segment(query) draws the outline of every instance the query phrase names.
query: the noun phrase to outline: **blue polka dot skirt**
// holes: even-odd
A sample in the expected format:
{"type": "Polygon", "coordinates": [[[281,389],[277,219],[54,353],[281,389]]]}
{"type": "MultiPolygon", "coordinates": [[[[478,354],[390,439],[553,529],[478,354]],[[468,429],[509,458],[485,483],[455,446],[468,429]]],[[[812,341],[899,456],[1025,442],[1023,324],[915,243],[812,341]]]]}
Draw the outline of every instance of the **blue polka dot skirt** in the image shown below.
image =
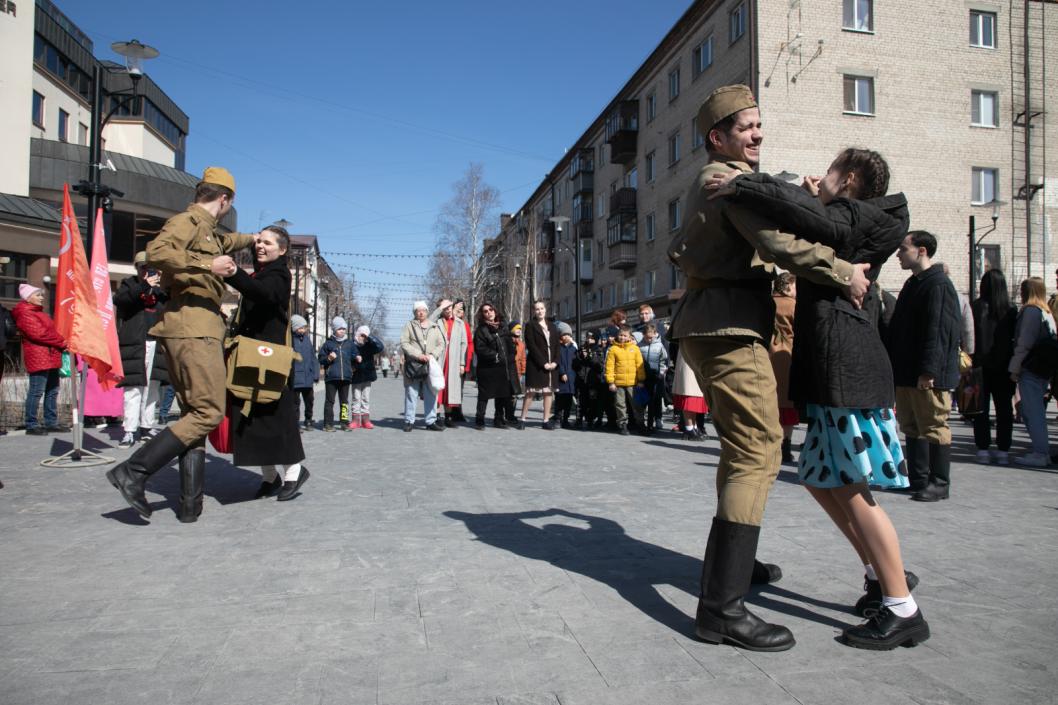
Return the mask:
{"type": "Polygon", "coordinates": [[[808,404],[806,411],[807,434],[800,454],[799,477],[803,483],[817,488],[830,489],[865,481],[870,485],[886,488],[905,488],[909,486],[906,463],[899,439],[893,411],[889,409],[857,409],[839,408],[808,404]]]}

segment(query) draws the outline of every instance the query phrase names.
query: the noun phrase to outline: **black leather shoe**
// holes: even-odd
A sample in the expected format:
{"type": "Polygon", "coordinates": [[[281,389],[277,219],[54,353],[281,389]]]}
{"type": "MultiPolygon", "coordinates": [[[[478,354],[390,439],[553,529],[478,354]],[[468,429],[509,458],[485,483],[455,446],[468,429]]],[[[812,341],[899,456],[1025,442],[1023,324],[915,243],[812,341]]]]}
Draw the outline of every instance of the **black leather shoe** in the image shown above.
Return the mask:
{"type": "Polygon", "coordinates": [[[450,415],[446,415],[444,418],[444,427],[449,428],[454,428],[456,425],[456,421],[454,417],[450,415]]]}
{"type": "Polygon", "coordinates": [[[39,427],[30,428],[25,431],[26,435],[35,436],[43,436],[47,435],[48,431],[43,427],[39,427]]]}
{"type": "Polygon", "coordinates": [[[524,421],[520,420],[515,421],[513,427],[518,430],[524,430],[525,426],[524,421]]]}
{"type": "Polygon", "coordinates": [[[411,432],[413,429],[413,424],[407,423],[405,423],[403,427],[403,431],[406,432],[411,432]]]}
{"type": "MultiPolygon", "coordinates": [[[[865,592],[854,606],[854,610],[857,615],[864,618],[869,618],[881,608],[883,595],[880,581],[870,579],[865,575],[865,581],[864,586],[865,592]]],[[[904,574],[908,591],[912,591],[919,583],[919,579],[914,573],[905,570],[904,574]]]]}
{"type": "Polygon", "coordinates": [[[554,422],[549,420],[542,425],[543,430],[554,430],[555,428],[555,424],[554,422]]]}
{"type": "Polygon", "coordinates": [[[485,423],[483,419],[479,420],[476,420],[474,426],[475,430],[481,430],[481,431],[485,430],[485,423]]]}
{"type": "Polygon", "coordinates": [[[936,502],[948,499],[950,490],[948,485],[941,486],[930,484],[927,487],[916,492],[911,496],[911,500],[921,502],[936,502]]]}
{"type": "Polygon", "coordinates": [[[254,498],[257,499],[268,497],[275,493],[278,489],[282,487],[283,483],[282,479],[278,475],[272,482],[263,481],[255,494],[254,498]]]}
{"type": "Polygon", "coordinates": [[[921,610],[917,610],[911,617],[903,618],[896,616],[888,607],[883,607],[863,625],[848,628],[843,631],[843,641],[851,647],[873,650],[891,650],[899,646],[912,647],[930,638],[929,626],[922,616],[921,610]]]}
{"type": "Polygon", "coordinates": [[[756,585],[770,584],[778,582],[783,576],[781,568],[774,564],[769,564],[754,560],[753,571],[751,577],[751,584],[756,585]]]}
{"type": "Polygon", "coordinates": [[[445,425],[438,421],[435,421],[434,423],[427,426],[427,430],[434,431],[442,432],[446,429],[445,425]]]}
{"type": "Polygon", "coordinates": [[[277,496],[277,501],[287,501],[293,499],[298,493],[303,484],[309,479],[310,475],[309,471],[302,465],[297,481],[285,481],[277,496]]]}

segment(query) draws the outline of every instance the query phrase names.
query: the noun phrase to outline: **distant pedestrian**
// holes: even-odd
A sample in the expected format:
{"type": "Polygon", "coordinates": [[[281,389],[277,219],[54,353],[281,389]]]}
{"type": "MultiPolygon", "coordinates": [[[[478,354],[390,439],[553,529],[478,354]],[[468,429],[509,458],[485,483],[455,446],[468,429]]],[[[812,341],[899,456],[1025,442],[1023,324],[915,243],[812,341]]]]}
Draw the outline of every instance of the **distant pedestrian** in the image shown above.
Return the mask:
{"type": "Polygon", "coordinates": [[[379,365],[379,369],[381,370],[384,379],[388,379],[388,375],[391,368],[391,362],[389,356],[382,356],[379,365]]]}
{"type": "Polygon", "coordinates": [[[494,427],[500,429],[505,429],[515,422],[515,414],[513,397],[518,385],[518,374],[515,362],[515,345],[509,329],[503,322],[501,314],[490,303],[483,303],[477,313],[474,334],[474,343],[477,359],[477,373],[476,380],[478,393],[475,420],[475,427],[482,430],[485,426],[485,417],[488,401],[493,399],[494,409],[494,427]]]}
{"type": "Polygon", "coordinates": [[[1021,402],[1022,417],[1031,440],[1031,452],[1016,459],[1017,464],[1033,467],[1047,467],[1050,463],[1050,453],[1046,417],[1046,404],[1045,397],[1048,381],[1056,370],[1048,368],[1048,363],[1040,353],[1042,349],[1055,346],[1057,337],[1055,321],[1046,303],[1046,285],[1040,277],[1031,277],[1021,282],[1020,291],[1022,308],[1017,320],[1014,352],[1009,364],[1010,377],[1017,384],[1021,402]]]}
{"type": "Polygon", "coordinates": [[[557,372],[560,335],[555,324],[547,319],[546,302],[539,300],[533,303],[533,320],[525,327],[525,342],[527,355],[525,396],[517,428],[522,430],[531,404],[537,395],[542,397],[544,422],[542,427],[546,430],[554,430],[554,424],[550,421],[554,390],[557,385],[557,372]]]}
{"type": "Polygon", "coordinates": [[[440,318],[438,325],[446,340],[445,355],[441,365],[445,375],[445,387],[439,394],[438,402],[444,410],[444,426],[450,428],[455,426],[457,421],[466,420],[462,413],[462,386],[464,377],[470,370],[471,334],[469,325],[463,320],[455,315],[455,308],[462,303],[457,302],[443,306],[439,306],[440,318]]]}
{"type": "Polygon", "coordinates": [[[324,370],[326,396],[324,411],[324,431],[332,432],[336,430],[334,411],[334,403],[337,398],[339,407],[338,426],[345,431],[350,420],[348,396],[357,363],[356,359],[358,355],[356,344],[348,335],[348,324],[342,316],[336,316],[331,323],[332,335],[321,347],[318,354],[318,359],[324,370]]]}
{"type": "MultiPolygon", "coordinates": [[[[412,432],[414,425],[418,400],[422,399],[426,429],[433,431],[444,431],[445,426],[436,420],[437,393],[429,386],[429,371],[430,359],[439,364],[445,355],[445,337],[440,327],[429,318],[429,310],[425,301],[417,301],[413,307],[413,319],[406,324],[401,335],[401,350],[404,356],[403,371],[405,391],[404,432],[412,432]]],[[[452,302],[442,301],[442,308],[451,305],[452,302]]]]}
{"type": "Polygon", "coordinates": [[[521,323],[515,321],[508,324],[508,327],[515,346],[515,365],[518,376],[518,390],[515,395],[520,396],[524,393],[525,377],[527,366],[527,358],[526,347],[522,335],[523,331],[523,327],[521,323]]]}
{"type": "Polygon", "coordinates": [[[981,370],[981,387],[979,393],[980,413],[973,415],[974,434],[978,463],[1009,464],[1009,452],[1012,442],[1013,420],[1013,401],[1016,385],[1011,378],[1009,367],[1014,351],[1014,339],[1017,320],[1017,308],[1011,304],[1006,280],[1002,270],[993,268],[983,274],[980,283],[980,296],[972,305],[976,343],[973,361],[974,368],[981,370]],[[995,450],[990,450],[992,433],[990,408],[993,404],[995,408],[995,450]]]}
{"type": "Polygon", "coordinates": [[[293,380],[293,387],[296,395],[300,397],[304,409],[302,427],[306,431],[314,430],[313,420],[314,412],[314,385],[319,381],[321,369],[312,337],[308,333],[308,324],[306,318],[296,314],[291,316],[292,344],[294,351],[300,355],[302,359],[294,361],[293,380]]]}
{"type": "Polygon", "coordinates": [[[62,353],[66,346],[66,341],[58,332],[51,317],[43,309],[43,290],[23,282],[19,287],[19,294],[22,299],[13,309],[12,314],[22,338],[22,348],[24,365],[29,377],[29,386],[26,399],[24,416],[27,435],[46,435],[49,430],[59,430],[57,407],[59,388],[59,369],[62,365],[62,353]],[[37,412],[42,396],[44,400],[44,426],[40,425],[37,412]]]}
{"type": "Polygon", "coordinates": [[[576,380],[573,365],[577,351],[577,347],[573,341],[573,333],[571,327],[565,323],[557,323],[557,327],[560,335],[560,342],[557,373],[558,377],[555,400],[555,419],[563,429],[573,428],[569,419],[572,411],[576,388],[576,380]]]}
{"type": "Polygon", "coordinates": [[[642,355],[632,336],[630,326],[624,325],[618,331],[617,340],[609,349],[606,360],[606,379],[610,391],[614,396],[618,430],[621,435],[629,435],[628,424],[630,418],[638,424],[638,411],[634,396],[634,388],[643,386],[646,376],[642,355]]]}
{"type": "Polygon", "coordinates": [[[577,427],[590,429],[601,426],[604,412],[604,401],[607,388],[605,377],[605,352],[597,341],[596,334],[590,330],[585,337],[584,343],[577,352],[577,356],[574,362],[578,400],[578,408],[577,427]]]}
{"type": "Polygon", "coordinates": [[[665,375],[669,366],[669,359],[665,344],[661,341],[658,331],[657,325],[653,323],[647,323],[642,332],[642,339],[639,344],[640,352],[643,358],[646,377],[645,385],[649,398],[646,407],[644,430],[649,434],[661,427],[662,422],[661,418],[665,375]]]}
{"type": "Polygon", "coordinates": [[[348,427],[353,430],[360,428],[371,431],[374,427],[370,419],[370,391],[371,385],[377,378],[375,359],[384,352],[384,344],[380,339],[372,335],[370,329],[367,325],[361,325],[357,329],[354,341],[358,349],[358,363],[352,379],[352,416],[348,427]]]}

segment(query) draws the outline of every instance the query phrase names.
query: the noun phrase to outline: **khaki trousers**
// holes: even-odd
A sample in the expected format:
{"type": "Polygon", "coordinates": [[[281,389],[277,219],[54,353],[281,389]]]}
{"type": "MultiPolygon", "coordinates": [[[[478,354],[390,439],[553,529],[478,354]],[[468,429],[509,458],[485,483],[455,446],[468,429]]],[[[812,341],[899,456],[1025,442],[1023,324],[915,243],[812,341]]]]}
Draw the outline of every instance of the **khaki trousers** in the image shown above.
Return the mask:
{"type": "Polygon", "coordinates": [[[201,446],[206,436],[222,422],[225,413],[226,395],[226,373],[222,342],[212,338],[166,338],[164,342],[168,360],[168,374],[180,405],[181,418],[169,427],[172,433],[188,447],[201,446]]]}
{"type": "Polygon", "coordinates": [[[896,414],[900,429],[908,438],[921,438],[938,445],[951,445],[952,438],[948,420],[951,409],[951,395],[950,391],[933,389],[923,390],[913,387],[898,386],[895,390],[896,402],[896,414]]]}
{"type": "Polygon", "coordinates": [[[695,374],[711,410],[713,421],[720,435],[721,449],[716,478],[718,497],[717,518],[731,522],[759,526],[762,522],[766,501],[780,469],[782,430],[779,420],[776,383],[767,348],[758,340],[746,338],[702,336],[680,339],[680,352],[695,374]]]}

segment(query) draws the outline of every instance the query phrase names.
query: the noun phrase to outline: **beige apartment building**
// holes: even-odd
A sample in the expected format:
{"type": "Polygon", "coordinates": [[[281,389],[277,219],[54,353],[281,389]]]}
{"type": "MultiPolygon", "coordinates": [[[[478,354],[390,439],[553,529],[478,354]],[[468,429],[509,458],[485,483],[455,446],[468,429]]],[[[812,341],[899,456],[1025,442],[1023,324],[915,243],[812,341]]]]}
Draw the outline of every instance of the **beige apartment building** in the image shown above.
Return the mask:
{"type": "MultiPolygon", "coordinates": [[[[1058,206],[1058,149],[1047,152],[1047,143],[1058,145],[1052,108],[1058,85],[1058,44],[1046,41],[1058,25],[1058,6],[1054,1],[922,0],[701,0],[694,2],[517,213],[504,217],[498,237],[488,242],[482,264],[493,269],[497,298],[524,285],[528,297],[545,298],[557,318],[575,318],[575,251],[580,258],[583,326],[600,325],[615,307],[630,311],[645,301],[664,317],[682,282],[665,255],[668,244],[683,222],[687,189],[707,158],[694,116],[705,97],[719,85],[746,82],[759,97],[765,134],[760,168],[767,173],[823,174],[836,153],[850,145],[880,150],[892,169],[891,190],[908,194],[913,228],[930,230],[940,239],[939,259],[947,262],[958,290],[969,291],[971,216],[976,230],[978,276],[987,265],[1001,267],[1013,284],[1029,274],[1043,275],[1052,286],[1056,256],[1052,229],[1058,206]],[[567,218],[558,232],[551,217],[567,218]]],[[[894,261],[883,270],[882,285],[897,291],[906,277],[894,261]]]]}

